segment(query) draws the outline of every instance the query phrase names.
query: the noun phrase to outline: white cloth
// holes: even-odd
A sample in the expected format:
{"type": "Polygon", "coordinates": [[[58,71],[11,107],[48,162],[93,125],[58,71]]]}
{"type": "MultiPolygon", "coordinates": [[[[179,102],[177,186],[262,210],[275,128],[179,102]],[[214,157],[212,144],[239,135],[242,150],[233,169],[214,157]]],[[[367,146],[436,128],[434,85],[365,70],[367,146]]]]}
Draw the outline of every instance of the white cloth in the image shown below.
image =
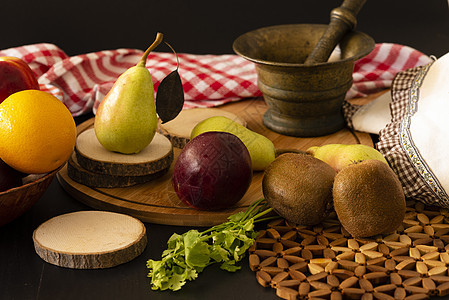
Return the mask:
{"type": "Polygon", "coordinates": [[[410,131],[413,142],[430,169],[438,179],[445,191],[449,193],[449,160],[447,152],[449,148],[449,53],[448,53],[433,63],[425,77],[419,90],[419,98],[416,111],[410,118],[410,131]]]}
{"type": "Polygon", "coordinates": [[[355,129],[359,131],[364,132],[375,134],[378,134],[380,130],[384,128],[391,120],[390,105],[392,101],[391,94],[390,92],[386,92],[366,105],[363,105],[354,115],[352,119],[352,123],[355,129]]]}

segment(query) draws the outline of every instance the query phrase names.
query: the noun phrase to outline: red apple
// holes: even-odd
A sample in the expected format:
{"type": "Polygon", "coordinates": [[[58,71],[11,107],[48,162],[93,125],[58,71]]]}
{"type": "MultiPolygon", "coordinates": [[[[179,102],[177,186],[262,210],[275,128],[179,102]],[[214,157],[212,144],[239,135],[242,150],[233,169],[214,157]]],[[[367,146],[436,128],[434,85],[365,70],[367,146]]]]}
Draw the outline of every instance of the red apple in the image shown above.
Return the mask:
{"type": "Polygon", "coordinates": [[[180,199],[189,206],[197,209],[206,210],[218,210],[227,208],[238,202],[244,195],[251,184],[252,176],[252,165],[250,156],[246,147],[240,139],[232,134],[224,132],[205,132],[192,139],[182,150],[175,164],[172,179],[174,189],[180,199]]]}
{"type": "Polygon", "coordinates": [[[35,76],[33,72],[30,68],[27,63],[20,59],[15,57],[5,56],[0,57],[0,103],[10,95],[14,93],[22,90],[33,89],[39,90],[39,85],[35,76]]]}

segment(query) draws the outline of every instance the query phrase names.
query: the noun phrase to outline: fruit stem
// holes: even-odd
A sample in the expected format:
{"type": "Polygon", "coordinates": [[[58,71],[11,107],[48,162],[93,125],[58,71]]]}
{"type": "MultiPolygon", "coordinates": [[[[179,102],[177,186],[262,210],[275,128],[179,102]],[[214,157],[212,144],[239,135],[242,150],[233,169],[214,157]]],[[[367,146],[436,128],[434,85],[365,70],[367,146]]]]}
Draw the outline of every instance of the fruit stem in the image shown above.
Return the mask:
{"type": "Polygon", "coordinates": [[[177,64],[176,70],[180,69],[179,68],[179,60],[178,56],[176,52],[173,48],[169,43],[165,42],[165,43],[172,51],[175,55],[176,56],[177,64]]]}
{"type": "Polygon", "coordinates": [[[159,32],[158,32],[154,41],[143,54],[140,61],[138,62],[136,66],[143,67],[145,67],[147,58],[150,52],[152,51],[162,42],[163,38],[163,34],[159,32]]]}

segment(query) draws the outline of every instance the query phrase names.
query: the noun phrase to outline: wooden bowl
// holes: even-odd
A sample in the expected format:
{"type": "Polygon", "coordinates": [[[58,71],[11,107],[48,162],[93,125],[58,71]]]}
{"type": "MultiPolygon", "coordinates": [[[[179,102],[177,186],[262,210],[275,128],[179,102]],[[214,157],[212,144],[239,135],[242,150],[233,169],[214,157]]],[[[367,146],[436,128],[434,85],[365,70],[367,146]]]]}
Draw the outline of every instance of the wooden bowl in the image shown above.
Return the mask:
{"type": "MultiPolygon", "coordinates": [[[[41,175],[36,179],[21,186],[9,189],[0,193],[0,227],[12,221],[27,211],[39,200],[50,184],[56,174],[61,169],[59,168],[51,172],[41,175]]],[[[34,174],[29,176],[35,176],[34,174]]]]}

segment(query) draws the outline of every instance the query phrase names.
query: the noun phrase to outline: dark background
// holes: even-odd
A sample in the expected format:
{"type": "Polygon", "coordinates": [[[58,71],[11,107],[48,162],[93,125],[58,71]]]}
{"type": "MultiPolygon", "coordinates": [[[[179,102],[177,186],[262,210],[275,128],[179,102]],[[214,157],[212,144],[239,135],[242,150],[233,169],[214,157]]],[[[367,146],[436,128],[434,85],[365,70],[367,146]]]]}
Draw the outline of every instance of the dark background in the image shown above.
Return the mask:
{"type": "MultiPolygon", "coordinates": [[[[83,0],[66,2],[53,0],[27,1],[2,1],[0,8],[0,49],[44,42],[56,44],[68,54],[73,55],[109,49],[124,48],[146,49],[153,40],[157,31],[163,32],[167,41],[180,53],[215,54],[232,53],[232,42],[240,34],[264,26],[294,23],[328,23],[330,10],[340,5],[341,1],[330,0],[262,1],[176,1],[172,0],[156,1],[123,1],[111,0],[107,1],[83,0]]],[[[34,229],[49,218],[70,212],[90,209],[67,194],[55,179],[44,195],[32,209],[13,222],[0,228],[0,299],[40,299],[203,299],[277,299],[274,289],[261,287],[256,281],[254,272],[250,271],[246,258],[242,262],[242,270],[235,274],[220,270],[217,266],[208,267],[195,281],[189,283],[179,292],[155,292],[150,289],[146,266],[147,258],[159,259],[167,240],[174,232],[182,233],[191,228],[150,224],[146,224],[149,243],[143,254],[131,262],[107,270],[74,270],[57,267],[46,263],[38,257],[33,248],[32,233],[34,229]]],[[[357,29],[370,35],[378,42],[388,42],[408,45],[429,55],[441,56],[449,51],[449,12],[447,0],[369,0],[360,13],[357,29]]]]}
{"type": "MultiPolygon", "coordinates": [[[[54,43],[70,55],[119,48],[130,48],[145,49],[153,40],[157,31],[164,33],[168,42],[180,53],[217,54],[232,53],[232,43],[235,38],[244,32],[265,26],[294,23],[328,23],[330,10],[340,5],[343,1],[331,0],[297,0],[255,1],[231,0],[226,1],[140,0],[123,1],[115,0],[104,1],[94,0],[63,1],[49,0],[29,1],[2,1],[0,19],[0,26],[2,33],[0,39],[0,49],[35,43],[45,42],[54,43]]],[[[446,0],[368,0],[359,14],[357,29],[370,35],[378,42],[392,42],[411,46],[427,54],[439,57],[449,51],[449,8],[446,0]]],[[[158,51],[170,51],[161,47],[158,51]]]]}

